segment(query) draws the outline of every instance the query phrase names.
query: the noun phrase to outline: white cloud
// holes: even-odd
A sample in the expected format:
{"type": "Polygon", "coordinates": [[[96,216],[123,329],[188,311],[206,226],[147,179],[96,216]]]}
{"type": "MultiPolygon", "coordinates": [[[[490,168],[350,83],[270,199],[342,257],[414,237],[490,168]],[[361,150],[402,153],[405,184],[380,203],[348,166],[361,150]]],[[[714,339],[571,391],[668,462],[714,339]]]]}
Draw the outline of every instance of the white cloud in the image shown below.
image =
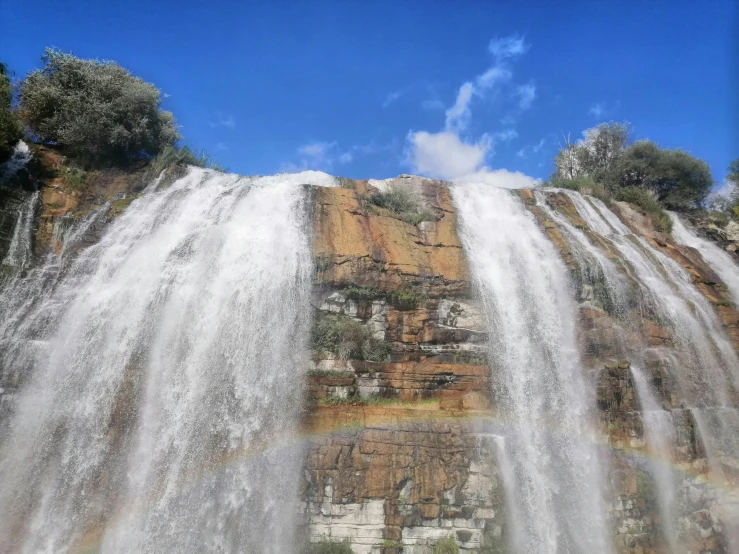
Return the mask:
{"type": "Polygon", "coordinates": [[[235,119],[233,115],[227,114],[223,114],[220,110],[217,114],[216,120],[209,122],[209,126],[213,128],[218,127],[224,127],[232,129],[236,128],[236,123],[235,119]]]}
{"type": "Polygon", "coordinates": [[[405,90],[401,89],[388,94],[383,102],[382,107],[386,108],[390,105],[398,100],[405,92],[405,90]]]}
{"type": "Polygon", "coordinates": [[[459,131],[465,129],[469,122],[471,115],[469,108],[469,104],[475,91],[475,86],[470,82],[466,82],[460,88],[454,105],[445,112],[446,116],[446,121],[445,126],[447,130],[452,130],[459,131]]]}
{"type": "Polygon", "coordinates": [[[509,58],[514,58],[523,54],[528,51],[529,47],[524,41],[524,37],[517,35],[512,35],[510,36],[491,40],[489,44],[489,51],[496,59],[498,63],[509,58]]]}
{"type": "MultiPolygon", "coordinates": [[[[483,134],[476,139],[468,136],[461,136],[469,127],[472,117],[471,106],[475,98],[485,98],[499,93],[503,86],[512,80],[512,74],[507,62],[526,52],[529,47],[521,36],[514,35],[491,41],[489,49],[494,58],[494,64],[472,79],[463,83],[458,90],[454,104],[445,111],[444,129],[440,132],[410,131],[406,137],[405,161],[415,173],[437,178],[466,182],[475,181],[489,183],[498,186],[515,187],[534,186],[538,181],[521,173],[501,169],[493,170],[486,165],[487,158],[493,154],[496,144],[513,140],[519,135],[513,127],[483,134]]],[[[530,107],[536,96],[536,86],[531,83],[513,88],[511,92],[522,110],[530,107]]],[[[440,106],[439,101],[428,101],[423,105],[435,108],[440,106]]],[[[515,119],[507,117],[507,124],[513,125],[515,119]]]]}
{"type": "MultiPolygon", "coordinates": [[[[469,125],[471,118],[471,103],[475,97],[484,98],[495,92],[498,88],[512,80],[513,75],[507,62],[525,53],[529,47],[524,41],[523,37],[514,35],[491,41],[489,49],[495,60],[494,64],[472,80],[464,83],[460,86],[453,106],[446,110],[445,130],[459,132],[464,131],[469,125]]],[[[534,101],[536,94],[535,85],[531,84],[517,86],[514,91],[514,96],[518,98],[518,102],[521,109],[528,109],[534,101]]]]}
{"type": "Polygon", "coordinates": [[[546,142],[546,138],[542,138],[537,144],[532,145],[528,145],[523,148],[517,152],[517,156],[522,158],[526,158],[530,154],[535,154],[539,152],[544,146],[546,142]]]}
{"type": "Polygon", "coordinates": [[[432,99],[430,100],[425,100],[421,102],[421,107],[426,110],[444,110],[444,105],[442,101],[438,99],[432,99]]]}
{"type": "Polygon", "coordinates": [[[598,103],[589,108],[588,113],[592,115],[597,119],[599,119],[604,115],[606,111],[605,107],[602,103],[598,103]]]}
{"type": "Polygon", "coordinates": [[[344,164],[351,162],[353,160],[353,156],[351,152],[340,152],[336,141],[328,142],[317,141],[298,147],[297,152],[302,158],[298,164],[291,163],[284,166],[293,169],[317,169],[330,170],[335,163],[344,164]]]}
{"type": "Polygon", "coordinates": [[[517,94],[519,98],[519,106],[523,111],[529,108],[533,102],[536,96],[536,89],[535,85],[531,84],[524,85],[517,86],[517,94]]]}
{"type": "Polygon", "coordinates": [[[518,171],[512,172],[505,169],[491,169],[487,167],[482,167],[478,171],[453,179],[458,183],[479,183],[504,188],[518,189],[519,188],[529,188],[537,186],[541,183],[541,179],[536,179],[518,171]]]}
{"type": "Polygon", "coordinates": [[[425,131],[409,132],[407,139],[408,145],[406,152],[407,161],[416,173],[443,179],[452,179],[458,176],[474,172],[482,165],[492,145],[490,138],[484,134],[477,143],[464,143],[455,132],[445,131],[438,133],[429,133],[425,131]]]}

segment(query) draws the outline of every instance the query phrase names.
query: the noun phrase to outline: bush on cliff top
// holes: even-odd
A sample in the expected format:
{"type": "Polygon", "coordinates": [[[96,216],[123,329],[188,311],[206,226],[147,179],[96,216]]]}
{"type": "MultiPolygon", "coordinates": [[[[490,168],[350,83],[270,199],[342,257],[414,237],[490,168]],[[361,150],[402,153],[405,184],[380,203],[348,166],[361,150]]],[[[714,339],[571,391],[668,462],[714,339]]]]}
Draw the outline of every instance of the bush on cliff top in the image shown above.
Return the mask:
{"type": "Polygon", "coordinates": [[[394,217],[412,225],[416,225],[421,222],[426,221],[435,221],[436,217],[433,213],[425,209],[417,196],[412,192],[405,188],[398,186],[390,186],[387,191],[374,193],[367,198],[369,204],[385,209],[394,217]]]}
{"type": "Polygon", "coordinates": [[[650,191],[635,187],[626,187],[617,190],[614,198],[619,201],[627,202],[633,205],[643,214],[650,218],[656,230],[661,232],[670,233],[672,229],[672,221],[660,202],[657,199],[656,195],[650,191]]]}
{"type": "Polygon", "coordinates": [[[173,116],[170,112],[160,109],[161,93],[154,85],[134,76],[125,69],[112,61],[84,60],[54,49],[47,49],[42,57],[44,67],[29,74],[20,84],[19,95],[20,117],[35,137],[43,143],[59,145],[69,154],[90,165],[121,164],[133,160],[151,158],[180,139],[173,116]]]}

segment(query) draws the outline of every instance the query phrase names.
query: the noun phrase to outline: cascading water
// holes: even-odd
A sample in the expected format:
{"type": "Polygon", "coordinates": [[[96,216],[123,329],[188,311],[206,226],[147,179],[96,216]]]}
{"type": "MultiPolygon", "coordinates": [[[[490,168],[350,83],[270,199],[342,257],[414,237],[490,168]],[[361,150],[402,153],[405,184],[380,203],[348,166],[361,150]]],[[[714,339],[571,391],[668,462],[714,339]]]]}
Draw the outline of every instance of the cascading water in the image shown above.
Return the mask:
{"type": "MultiPolygon", "coordinates": [[[[739,362],[713,308],[691,282],[688,273],[675,262],[640,237],[633,235],[614,213],[598,199],[584,197],[576,192],[566,191],[590,228],[609,239],[633,269],[645,300],[661,323],[671,329],[680,355],[677,367],[672,367],[672,376],[686,404],[691,410],[714,480],[726,483],[720,461],[739,458],[739,414],[732,402],[739,383],[739,362]]],[[[634,376],[645,417],[646,436],[653,449],[668,457],[674,434],[674,428],[669,414],[663,413],[652,399],[653,395],[644,377],[637,371],[634,376]]],[[[674,474],[664,461],[656,472],[661,511],[666,523],[666,537],[672,546],[678,538],[669,523],[677,516],[675,505],[677,494],[674,474]]],[[[739,515],[731,487],[717,487],[719,519],[724,526],[723,533],[732,551],[739,551],[739,515]]]]}
{"type": "Polygon", "coordinates": [[[288,443],[299,421],[312,266],[306,230],[304,183],[332,185],[333,179],[318,172],[252,179],[191,168],[189,174],[162,191],[143,195],[118,217],[98,243],[80,252],[48,293],[19,320],[3,328],[3,343],[16,338],[21,350],[0,358],[3,372],[28,374],[0,447],[0,547],[1,551],[198,552],[293,552],[293,503],[302,455],[294,447],[274,448],[274,436],[288,443]]]}
{"type": "Polygon", "coordinates": [[[6,265],[18,269],[22,269],[28,266],[31,260],[32,252],[32,239],[34,218],[39,197],[39,193],[35,192],[29,196],[25,203],[21,206],[8,250],[1,263],[2,265],[6,265]]]}
{"type": "Polygon", "coordinates": [[[716,272],[726,286],[735,304],[739,305],[739,268],[730,255],[715,244],[698,236],[695,232],[686,225],[677,214],[669,213],[673,224],[672,234],[678,244],[686,245],[697,250],[703,258],[716,272]]]}
{"type": "Polygon", "coordinates": [[[506,435],[504,453],[508,455],[514,476],[515,510],[508,510],[513,514],[512,551],[531,553],[605,553],[611,551],[612,542],[605,522],[602,498],[605,488],[589,413],[594,401],[584,380],[575,336],[576,312],[566,268],[554,246],[543,234],[533,217],[510,191],[472,184],[455,186],[452,193],[462,222],[460,232],[481,297],[490,332],[495,399],[501,417],[510,424],[510,432],[506,435]]]}
{"type": "Polygon", "coordinates": [[[12,177],[28,163],[32,157],[32,155],[28,146],[25,142],[21,140],[16,145],[10,159],[4,163],[0,165],[0,184],[12,177]]]}
{"type": "MultiPolygon", "coordinates": [[[[595,288],[599,278],[605,284],[606,294],[602,301],[623,328],[618,330],[620,355],[631,360],[631,371],[641,407],[645,432],[648,444],[653,453],[652,458],[657,461],[648,465],[657,486],[656,492],[661,515],[662,529],[666,540],[673,552],[678,552],[678,542],[675,530],[677,519],[677,507],[676,503],[677,487],[669,456],[675,436],[675,430],[670,412],[661,407],[643,372],[644,362],[642,354],[647,345],[639,338],[643,335],[640,318],[630,317],[630,303],[633,299],[626,277],[620,273],[615,263],[604,254],[581,230],[576,228],[567,218],[551,207],[544,192],[535,191],[537,205],[562,231],[568,243],[575,253],[585,285],[595,288]]],[[[607,230],[607,226],[596,226],[604,234],[607,230]]],[[[639,294],[637,300],[640,306],[644,301],[639,294]]]]}

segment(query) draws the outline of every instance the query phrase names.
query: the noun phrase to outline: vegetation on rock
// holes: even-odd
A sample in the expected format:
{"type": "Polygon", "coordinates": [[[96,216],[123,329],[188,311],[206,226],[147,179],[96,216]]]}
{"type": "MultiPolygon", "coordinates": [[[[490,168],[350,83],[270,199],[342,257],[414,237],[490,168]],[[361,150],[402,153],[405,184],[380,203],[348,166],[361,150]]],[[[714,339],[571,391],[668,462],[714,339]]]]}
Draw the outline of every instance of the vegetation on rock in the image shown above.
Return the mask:
{"type": "Polygon", "coordinates": [[[90,165],[124,164],[133,160],[151,158],[180,139],[173,114],[160,108],[162,94],[154,85],[134,76],[121,66],[111,61],[85,60],[49,47],[42,58],[45,67],[31,72],[19,85],[19,113],[22,120],[36,139],[44,143],[58,145],[78,159],[90,165]]]}
{"type": "Polygon", "coordinates": [[[424,221],[436,221],[436,215],[425,209],[419,198],[412,192],[405,188],[398,186],[390,186],[387,191],[374,193],[366,199],[368,205],[378,207],[388,211],[380,215],[389,215],[412,225],[416,225],[424,221]]]}
{"type": "Polygon", "coordinates": [[[651,218],[653,224],[657,231],[668,233],[672,231],[672,221],[658,200],[654,192],[646,189],[635,187],[626,187],[616,190],[614,200],[627,202],[635,206],[643,214],[651,218]]]}
{"type": "Polygon", "coordinates": [[[459,554],[459,548],[456,543],[455,539],[452,537],[447,537],[436,542],[433,546],[432,550],[432,554],[459,554]]]}
{"type": "Polygon", "coordinates": [[[319,542],[311,544],[308,554],[353,554],[350,543],[347,539],[340,541],[336,541],[328,539],[324,539],[319,542]]]}
{"type": "Polygon", "coordinates": [[[314,350],[334,355],[341,359],[352,359],[381,362],[387,361],[390,353],[390,346],[384,341],[374,337],[370,328],[347,316],[336,314],[325,314],[320,311],[311,331],[311,345],[314,350]]]}

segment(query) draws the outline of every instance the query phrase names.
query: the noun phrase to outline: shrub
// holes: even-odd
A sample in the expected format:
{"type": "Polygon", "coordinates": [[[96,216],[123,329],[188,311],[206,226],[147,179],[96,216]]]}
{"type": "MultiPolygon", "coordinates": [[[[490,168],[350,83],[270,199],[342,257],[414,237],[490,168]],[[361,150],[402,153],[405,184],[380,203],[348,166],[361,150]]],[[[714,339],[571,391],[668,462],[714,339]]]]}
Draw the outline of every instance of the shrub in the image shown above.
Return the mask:
{"type": "Polygon", "coordinates": [[[309,554],[353,554],[350,543],[347,539],[340,541],[335,541],[328,539],[324,539],[319,542],[311,544],[309,551],[309,554]]]}
{"type": "Polygon", "coordinates": [[[450,536],[450,537],[437,541],[433,546],[432,550],[432,554],[459,554],[459,549],[454,538],[450,536]]]}
{"type": "Polygon", "coordinates": [[[179,147],[175,145],[168,145],[158,154],[151,160],[150,165],[151,171],[157,175],[162,171],[173,165],[188,165],[205,168],[208,168],[224,172],[228,170],[223,167],[213,158],[203,151],[196,153],[187,146],[179,147]]]}
{"type": "Polygon", "coordinates": [[[368,327],[345,315],[320,313],[311,331],[311,344],[313,349],[322,352],[334,354],[341,359],[353,359],[380,362],[386,361],[390,353],[390,347],[385,341],[375,338],[368,327]]]}
{"type": "Polygon", "coordinates": [[[669,233],[672,229],[672,221],[654,194],[647,190],[635,187],[626,187],[616,191],[615,199],[633,204],[643,214],[650,217],[656,230],[662,232],[669,233]]]}
{"type": "Polygon", "coordinates": [[[136,159],[144,159],[154,156],[181,138],[177,131],[173,114],[160,109],[161,93],[155,86],[136,77],[113,61],[84,60],[54,49],[47,49],[42,57],[44,67],[29,74],[20,84],[19,102],[21,119],[39,141],[59,145],[71,155],[88,164],[123,163],[136,159]]]}
{"type": "Polygon", "coordinates": [[[433,213],[423,208],[422,204],[416,195],[407,189],[400,186],[390,186],[387,191],[372,194],[367,200],[369,204],[382,208],[389,211],[391,216],[410,224],[415,225],[423,221],[435,221],[437,217],[433,213]]]}
{"type": "Polygon", "coordinates": [[[583,194],[594,196],[603,200],[608,200],[610,197],[606,188],[602,183],[597,183],[593,178],[586,176],[581,176],[569,179],[556,178],[547,183],[548,186],[578,191],[583,194]]]}
{"type": "Polygon", "coordinates": [[[0,62],[0,164],[8,159],[12,153],[14,145],[23,137],[23,128],[12,109],[13,88],[11,84],[9,72],[4,64],[0,62]]]}
{"type": "Polygon", "coordinates": [[[644,140],[636,142],[627,149],[619,163],[619,187],[637,187],[654,191],[658,200],[671,209],[682,210],[696,208],[701,205],[710,191],[713,181],[709,167],[706,163],[681,150],[662,149],[653,142],[644,140]]]}

